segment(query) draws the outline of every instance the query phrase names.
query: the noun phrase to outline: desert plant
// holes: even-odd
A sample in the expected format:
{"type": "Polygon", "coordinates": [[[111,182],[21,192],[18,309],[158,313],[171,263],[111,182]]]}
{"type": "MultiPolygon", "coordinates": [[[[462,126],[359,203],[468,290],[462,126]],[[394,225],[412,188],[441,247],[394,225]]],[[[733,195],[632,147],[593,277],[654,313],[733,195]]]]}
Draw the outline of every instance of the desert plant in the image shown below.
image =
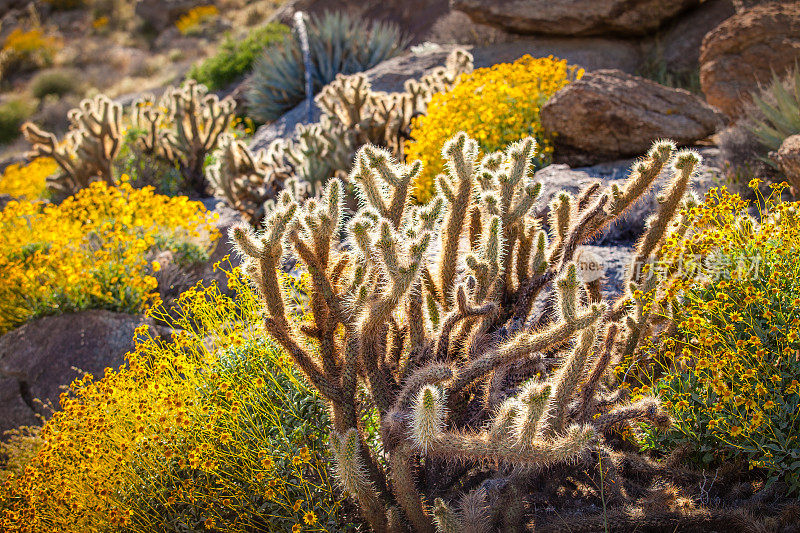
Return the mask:
{"type": "Polygon", "coordinates": [[[27,99],[20,97],[18,98],[11,98],[0,104],[0,143],[7,143],[19,137],[21,131],[21,127],[25,120],[29,119],[35,110],[35,104],[27,99]]]}
{"type": "Polygon", "coordinates": [[[433,96],[425,115],[420,115],[413,121],[410,140],[406,144],[405,153],[408,158],[422,160],[424,167],[419,182],[415,184],[415,197],[423,203],[432,197],[435,177],[444,170],[439,153],[442,144],[458,130],[464,130],[478,141],[481,152],[486,153],[500,149],[507,144],[529,135],[535,136],[540,147],[535,164],[538,169],[548,163],[552,153],[552,147],[542,128],[539,117],[539,109],[557,90],[582,76],[582,70],[552,57],[536,58],[526,55],[512,63],[502,63],[476,70],[462,77],[460,82],[451,89],[433,96]]]}
{"type": "Polygon", "coordinates": [[[767,152],[777,151],[784,139],[792,135],[800,133],[800,68],[794,68],[782,78],[774,73],[771,83],[759,92],[753,94],[753,100],[760,112],[761,117],[754,117],[753,132],[760,143],[767,152]]]}
{"type": "Polygon", "coordinates": [[[120,150],[122,138],[122,107],[101,94],[92,99],[86,99],[81,102],[79,107],[69,112],[70,129],[60,142],[54,134],[42,130],[29,121],[22,126],[23,135],[33,145],[28,157],[52,157],[59,165],[63,171],[48,181],[51,191],[60,198],[67,197],[86,187],[93,181],[100,180],[112,185],[116,184],[112,162],[120,150]]]}
{"type": "Polygon", "coordinates": [[[203,25],[214,19],[219,15],[219,11],[217,7],[213,5],[203,5],[194,7],[176,21],[175,25],[182,35],[194,35],[198,33],[202,30],[203,25]]]}
{"type": "Polygon", "coordinates": [[[160,146],[166,159],[178,167],[184,178],[184,188],[202,196],[207,194],[207,183],[204,172],[206,157],[216,149],[221,135],[228,129],[234,117],[235,101],[230,97],[220,100],[215,94],[209,94],[206,87],[189,79],[181,88],[170,88],[161,103],[168,108],[168,118],[171,128],[164,130],[159,138],[160,146]]]}
{"type": "Polygon", "coordinates": [[[59,97],[69,94],[77,92],[79,87],[78,77],[75,71],[54,69],[40,72],[30,81],[30,89],[33,96],[39,99],[43,99],[47,96],[52,95],[59,97]]]}
{"type": "Polygon", "coordinates": [[[252,30],[247,37],[241,40],[236,40],[229,36],[225,38],[216,54],[206,59],[191,69],[187,76],[205,85],[212,91],[223,89],[250,71],[257,57],[269,46],[274,44],[284,37],[289,30],[286,25],[275,23],[270,23],[252,30]]]}
{"type": "Polygon", "coordinates": [[[723,190],[712,190],[705,203],[693,208],[687,217],[695,226],[694,234],[666,245],[662,261],[668,265],[682,265],[681,274],[674,277],[667,288],[677,300],[674,329],[655,343],[659,356],[644,375],[661,377],[644,385],[645,393],[658,392],[675,416],[676,424],[661,443],[689,445],[695,459],[706,468],[738,460],[766,474],[770,482],[784,481],[793,493],[800,491],[800,455],[798,449],[800,393],[798,351],[800,347],[800,289],[796,256],[800,233],[797,203],[780,202],[780,188],[776,188],[768,198],[757,197],[764,208],[761,225],[749,216],[746,201],[723,190]]]}
{"type": "MultiPolygon", "coordinates": [[[[275,141],[268,147],[267,154],[257,157],[268,162],[261,174],[248,171],[231,173],[235,166],[229,165],[224,168],[218,165],[208,168],[209,180],[214,184],[217,194],[225,198],[230,205],[241,212],[255,226],[259,226],[265,213],[264,200],[273,205],[274,195],[281,187],[271,186],[265,189],[262,175],[272,174],[283,179],[289,176],[297,178],[292,182],[303,190],[303,194],[318,195],[326,181],[335,176],[345,176],[358,148],[367,143],[388,148],[394,157],[402,159],[403,143],[408,137],[412,118],[425,110],[435,92],[451,88],[462,74],[472,70],[472,55],[458,48],[449,55],[445,66],[434,69],[420,80],[407,80],[404,93],[388,93],[373,91],[369,81],[363,74],[339,75],[317,95],[316,101],[322,112],[319,122],[307,125],[298,123],[292,139],[275,141]]],[[[225,157],[224,151],[219,151],[217,158],[225,157]]]]}
{"type": "Polygon", "coordinates": [[[106,531],[153,532],[219,531],[240,532],[354,531],[353,516],[327,470],[329,456],[326,446],[328,417],[315,392],[307,386],[279,347],[262,335],[259,300],[237,271],[230,273],[228,283],[239,294],[235,300],[222,294],[217,286],[192,289],[178,300],[178,313],[157,306],[148,315],[173,327],[174,336],[165,338],[154,328],[138,330],[133,353],[127,355],[127,365],[97,377],[88,376],[75,382],[61,400],[61,406],[34,439],[37,450],[30,459],[29,444],[8,449],[11,461],[0,475],[0,529],[10,533],[56,529],[65,532],[106,531]]]}
{"type": "Polygon", "coordinates": [[[613,306],[602,302],[597,280],[584,285],[573,260],[579,245],[620,216],[643,194],[671,161],[675,174],[664,190],[664,199],[634,254],[633,265],[646,263],[671,236],[676,213],[688,188],[699,156],[689,151],[675,153],[671,142],[657,143],[644,160],[636,164],[625,185],[603,189],[596,183],[574,198],[565,192],[551,202],[549,220],[538,220],[532,211],[541,187],[529,178],[537,143],[529,137],[478,160],[478,143],[460,132],[443,147],[446,173],[439,177],[436,196],[423,207],[410,202],[413,183],[421,171],[421,163],[395,164],[387,150],[364,145],[359,151],[349,179],[362,203],[345,228],[341,181],[331,179],[321,197],[299,203],[284,191],[259,235],[244,227],[235,227],[231,234],[246,262],[244,268],[264,301],[266,330],[287,352],[331,408],[333,433],[330,438],[338,476],[373,531],[435,531],[453,531],[451,504],[462,490],[479,489],[462,503],[483,520],[468,526],[517,530],[525,521],[525,500],[546,475],[551,484],[559,466],[579,461],[583,467],[561,470],[566,477],[597,471],[601,457],[607,498],[627,499],[614,439],[605,438],[630,421],[647,419],[661,426],[669,422],[654,398],[644,398],[630,405],[605,376],[609,361],[632,355],[655,327],[652,308],[642,306],[643,294],[655,290],[657,280],[645,270],[630,269],[630,289],[613,306]],[[280,286],[280,263],[289,246],[309,277],[310,316],[301,321],[288,312],[293,297],[280,286]],[[379,450],[369,447],[360,419],[363,409],[374,409],[381,426],[379,450]],[[348,237],[344,247],[336,241],[343,229],[348,237]],[[541,475],[542,466],[557,467],[541,475]],[[558,298],[546,297],[551,287],[558,298]]]}
{"type": "Polygon", "coordinates": [[[14,198],[33,200],[41,198],[46,192],[46,178],[58,171],[59,167],[52,158],[40,157],[27,164],[15,163],[8,166],[0,176],[0,194],[7,194],[14,198]]]}
{"type": "MultiPolygon", "coordinates": [[[[314,93],[335,79],[338,73],[350,74],[366,70],[402,51],[407,41],[395,25],[380,23],[367,24],[341,12],[327,12],[320,17],[312,16],[307,27],[311,64],[311,75],[314,93]]],[[[306,96],[305,83],[305,70],[299,37],[293,34],[286,37],[282,43],[268,48],[255,64],[248,94],[249,114],[255,121],[268,122],[276,119],[300,103],[306,96]]]]}
{"type": "MultiPolygon", "coordinates": [[[[776,155],[784,140],[793,135],[800,134],[800,69],[794,68],[781,77],[774,73],[772,82],[752,94],[752,101],[745,104],[742,118],[720,135],[720,145],[721,155],[729,164],[729,177],[734,185],[744,186],[753,175],[779,182],[784,178],[780,170],[776,155]]],[[[800,190],[800,183],[794,184],[795,190],[800,190]]]]}
{"type": "Polygon", "coordinates": [[[254,154],[245,143],[226,133],[221,139],[215,157],[216,162],[207,169],[208,180],[214,190],[215,195],[224,199],[235,209],[245,215],[248,222],[253,225],[258,225],[265,216],[265,203],[276,197],[286,181],[291,178],[291,170],[285,165],[280,141],[276,141],[266,150],[260,150],[254,154]]]}
{"type": "Polygon", "coordinates": [[[95,182],[57,205],[31,201],[10,202],[0,214],[0,274],[5,282],[0,287],[0,334],[37,316],[86,309],[108,309],[124,312],[138,312],[152,299],[156,284],[150,259],[157,250],[183,251],[194,247],[197,256],[206,258],[218,235],[204,206],[184,198],[170,198],[153,194],[151,189],[135,189],[125,182],[118,187],[111,187],[102,182],[95,182]]]}
{"type": "Polygon", "coordinates": [[[52,63],[55,53],[60,43],[55,37],[47,36],[43,33],[42,29],[37,27],[26,31],[18,26],[7,36],[0,51],[0,78],[5,79],[9,74],[31,70],[48,66],[52,63]]]}

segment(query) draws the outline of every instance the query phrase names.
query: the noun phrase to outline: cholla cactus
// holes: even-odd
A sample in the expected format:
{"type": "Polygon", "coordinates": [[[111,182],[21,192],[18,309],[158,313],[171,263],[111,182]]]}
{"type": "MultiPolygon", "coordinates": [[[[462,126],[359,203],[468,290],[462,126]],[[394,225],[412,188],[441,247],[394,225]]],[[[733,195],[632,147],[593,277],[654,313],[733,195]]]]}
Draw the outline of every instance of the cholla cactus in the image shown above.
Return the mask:
{"type": "Polygon", "coordinates": [[[92,99],[86,99],[81,102],[78,108],[71,110],[68,115],[70,127],[64,139],[58,141],[54,134],[42,130],[30,122],[23,124],[22,131],[25,137],[33,146],[27,157],[51,156],[62,169],[62,173],[48,180],[48,185],[58,197],[66,197],[85,187],[92,181],[103,180],[110,184],[115,184],[112,162],[120,150],[122,137],[121,129],[122,107],[101,94],[92,99]]]}
{"type": "Polygon", "coordinates": [[[168,114],[171,127],[160,136],[160,145],[165,158],[178,167],[183,175],[186,187],[201,195],[206,194],[207,184],[203,170],[206,156],[216,149],[221,135],[228,129],[234,116],[235,102],[230,96],[221,101],[216,95],[208,94],[205,86],[189,79],[181,88],[169,88],[161,103],[169,110],[168,114]]]}
{"type": "Polygon", "coordinates": [[[283,164],[282,140],[275,141],[265,150],[260,150],[254,154],[245,143],[226,133],[220,137],[219,148],[215,153],[217,161],[206,170],[209,182],[216,196],[223,198],[232,206],[245,215],[248,222],[253,225],[258,225],[265,215],[265,206],[268,201],[275,198],[291,175],[289,168],[283,164]]]}
{"type": "MultiPolygon", "coordinates": [[[[300,202],[284,191],[259,235],[244,227],[233,228],[232,236],[245,259],[245,270],[265,301],[266,329],[289,353],[330,406],[333,424],[332,445],[338,476],[374,531],[450,532],[468,526],[478,531],[524,523],[525,498],[543,468],[582,463],[570,476],[593,468],[608,480],[621,479],[612,434],[636,419],[662,426],[670,422],[653,397],[628,404],[607,373],[609,363],[636,354],[644,338],[655,331],[653,303],[658,284],[654,272],[631,269],[631,291],[615,302],[604,302],[581,279],[573,258],[579,246],[620,216],[647,191],[670,161],[676,175],[635,256],[646,264],[676,231],[675,214],[699,159],[693,152],[677,152],[670,142],[659,142],[633,170],[625,186],[604,190],[596,183],[574,198],[564,193],[551,204],[549,220],[542,220],[535,207],[541,187],[529,177],[536,142],[529,138],[477,161],[477,143],[462,133],[450,140],[443,150],[448,172],[437,180],[438,194],[424,207],[410,202],[411,185],[422,165],[396,163],[387,150],[367,145],[359,150],[349,179],[359,196],[361,207],[345,224],[342,182],[331,179],[319,198],[300,202]],[[299,323],[290,315],[278,274],[281,258],[291,250],[310,274],[311,323],[299,323]],[[380,419],[382,447],[388,458],[388,471],[367,444],[359,422],[364,407],[374,407],[380,419]],[[449,506],[463,486],[478,487],[478,492],[463,498],[458,511],[449,506]],[[359,383],[368,391],[368,406],[361,405],[359,383]],[[348,235],[345,247],[337,242],[342,230],[348,235]]],[[[621,480],[609,492],[609,498],[627,498],[621,480]]]]}

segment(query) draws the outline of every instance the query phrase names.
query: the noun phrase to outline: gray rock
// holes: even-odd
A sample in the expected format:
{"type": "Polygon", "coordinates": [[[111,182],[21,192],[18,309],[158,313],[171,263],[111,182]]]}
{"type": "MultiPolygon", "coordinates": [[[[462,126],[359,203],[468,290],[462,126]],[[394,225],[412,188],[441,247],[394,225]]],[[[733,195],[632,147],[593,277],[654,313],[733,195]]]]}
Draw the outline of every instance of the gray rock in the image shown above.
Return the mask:
{"type": "Polygon", "coordinates": [[[62,388],[87,372],[99,378],[103,376],[105,367],[117,368],[123,363],[125,354],[134,348],[134,329],[146,321],[142,316],[118,313],[102,310],[91,310],[76,313],[45,317],[34,320],[0,337],[0,432],[22,425],[37,423],[37,416],[47,414],[34,399],[57,406],[62,388]],[[82,372],[74,371],[73,367],[79,368],[82,372]]]}
{"type": "Polygon", "coordinates": [[[159,32],[171,26],[180,17],[199,4],[196,0],[137,0],[134,9],[135,15],[145,22],[149,27],[159,32]]]}
{"type": "Polygon", "coordinates": [[[675,17],[687,8],[698,4],[700,0],[574,0],[557,2],[550,0],[497,0],[489,2],[482,0],[452,0],[452,8],[466,12],[476,22],[495,25],[507,31],[519,33],[573,36],[602,35],[644,35],[657,29],[665,22],[675,17]]]}
{"type": "MultiPolygon", "coordinates": [[[[564,164],[554,164],[537,171],[533,179],[542,183],[542,192],[537,205],[543,208],[563,190],[575,196],[591,182],[600,181],[603,186],[609,186],[616,183],[621,186],[627,177],[635,159],[624,159],[588,167],[572,168],[564,164]]],[[[608,228],[592,242],[598,245],[615,245],[634,242],[644,233],[646,219],[654,213],[657,207],[656,195],[664,181],[670,179],[669,169],[665,169],[653,188],[629,210],[625,217],[608,228]]],[[[717,148],[702,148],[697,150],[703,161],[692,184],[692,190],[701,197],[712,188],[719,185],[724,181],[722,168],[723,164],[717,148]]]]}
{"type": "Polygon", "coordinates": [[[656,139],[669,138],[681,145],[691,144],[712,134],[723,124],[723,115],[688,91],[667,87],[643,78],[626,74],[618,70],[601,70],[590,73],[561,89],[542,107],[541,116],[544,129],[555,136],[555,161],[574,165],[589,164],[645,153],[656,139]]]}

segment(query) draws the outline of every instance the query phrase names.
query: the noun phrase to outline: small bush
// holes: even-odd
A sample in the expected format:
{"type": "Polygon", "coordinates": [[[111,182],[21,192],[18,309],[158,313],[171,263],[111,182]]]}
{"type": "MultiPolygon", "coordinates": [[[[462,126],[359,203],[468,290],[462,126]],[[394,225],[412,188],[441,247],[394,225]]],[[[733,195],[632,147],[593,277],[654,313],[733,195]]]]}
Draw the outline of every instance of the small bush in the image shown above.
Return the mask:
{"type": "Polygon", "coordinates": [[[735,184],[743,180],[741,176],[751,176],[756,175],[779,183],[783,179],[775,163],[770,157],[770,152],[778,150],[784,140],[789,136],[800,133],[800,69],[795,68],[783,77],[774,76],[771,83],[752,95],[754,101],[745,104],[741,119],[720,134],[719,144],[722,157],[729,164],[728,177],[735,184]]]}
{"type": "MultiPolygon", "coordinates": [[[[323,87],[335,79],[337,73],[351,74],[369,69],[379,63],[398,54],[408,43],[394,24],[375,23],[369,24],[341,12],[327,12],[320,17],[312,16],[307,25],[310,52],[313,90],[315,94],[323,87]]],[[[249,114],[253,119],[262,123],[275,120],[297,105],[306,97],[305,84],[305,70],[298,31],[293,31],[281,44],[269,47],[255,65],[248,95],[249,114]]]]}
{"type": "Polygon", "coordinates": [[[753,132],[765,151],[776,151],[787,137],[800,133],[800,68],[795,68],[782,79],[775,74],[771,83],[759,93],[753,95],[753,100],[760,112],[760,116],[752,117],[753,123],[751,128],[753,132]]]}
{"type": "Polygon", "coordinates": [[[49,70],[38,73],[30,83],[30,90],[35,98],[42,99],[49,95],[53,95],[59,97],[69,94],[73,94],[77,92],[79,88],[78,76],[76,72],[65,70],[49,70]]]}
{"type": "Polygon", "coordinates": [[[180,18],[175,24],[182,35],[194,35],[201,31],[204,24],[217,17],[219,12],[216,6],[212,5],[207,5],[203,6],[198,6],[193,8],[180,18]]]}
{"type": "Polygon", "coordinates": [[[18,164],[9,165],[0,177],[0,194],[7,194],[17,199],[23,199],[34,200],[43,197],[46,193],[46,178],[60,170],[57,164],[52,158],[40,157],[35,159],[26,165],[18,164]]]}
{"type": "Polygon", "coordinates": [[[38,316],[88,309],[107,309],[124,312],[138,312],[152,299],[156,284],[148,258],[156,249],[157,242],[187,243],[207,251],[218,236],[204,207],[185,198],[169,198],[153,194],[152,189],[135,189],[125,182],[118,187],[109,187],[103,182],[95,182],[58,205],[28,201],[10,202],[0,214],[0,315],[0,334],[38,316]]]}
{"type": "MultiPolygon", "coordinates": [[[[239,532],[355,531],[328,472],[327,431],[328,415],[315,394],[296,373],[288,357],[264,334],[259,299],[237,271],[227,281],[239,293],[235,300],[221,294],[217,286],[187,291],[179,300],[179,318],[168,321],[177,333],[168,341],[146,328],[139,331],[134,352],[127,356],[127,365],[96,380],[91,375],[72,384],[69,395],[62,395],[62,407],[41,430],[39,450],[22,475],[6,472],[7,483],[0,485],[0,529],[7,532],[56,530],[67,532],[99,531],[158,532],[214,531],[239,532]]],[[[152,318],[163,319],[167,311],[159,307],[149,312],[152,318]]]]}
{"type": "Polygon", "coordinates": [[[45,67],[51,65],[60,41],[56,38],[44,35],[41,29],[37,28],[26,31],[18,27],[13,30],[7,37],[0,52],[0,73],[4,78],[10,73],[26,71],[45,67]]]}
{"type": "Polygon", "coordinates": [[[541,147],[533,164],[538,169],[549,162],[553,150],[543,131],[539,116],[540,107],[559,89],[582,75],[584,71],[551,56],[537,59],[527,55],[512,63],[501,63],[488,68],[479,69],[461,77],[461,81],[449,92],[435,94],[428,107],[427,115],[417,117],[412,123],[411,140],[406,143],[405,154],[409,161],[417,159],[423,161],[423,172],[415,186],[415,195],[418,201],[425,202],[432,196],[434,177],[444,171],[441,153],[443,144],[458,131],[463,131],[477,140],[483,154],[499,150],[508,144],[527,136],[534,136],[541,147]]]}
{"type": "Polygon", "coordinates": [[[235,81],[250,70],[257,57],[263,52],[266,47],[279,41],[288,33],[289,28],[284,25],[276,23],[271,23],[262,27],[255,29],[243,40],[237,41],[229,36],[223,41],[218,52],[192,68],[188,76],[207,86],[212,91],[221,89],[235,81]]]}
{"type": "Polygon", "coordinates": [[[35,110],[34,104],[28,100],[23,98],[14,98],[0,104],[0,143],[7,143],[14,140],[21,134],[20,129],[22,123],[30,117],[35,110]]]}
{"type": "Polygon", "coordinates": [[[684,273],[668,287],[667,292],[677,298],[675,331],[661,345],[663,361],[655,369],[664,375],[652,385],[674,414],[676,423],[666,442],[672,444],[690,444],[697,460],[705,466],[719,466],[724,462],[741,458],[767,474],[771,481],[784,480],[794,493],[800,492],[800,419],[796,416],[800,405],[800,351],[800,265],[797,261],[800,232],[799,203],[780,203],[780,186],[768,198],[758,197],[767,206],[760,226],[747,215],[747,203],[738,196],[712,190],[705,204],[693,209],[690,220],[701,231],[687,243],[667,245],[663,259],[666,265],[681,265],[684,273]]]}

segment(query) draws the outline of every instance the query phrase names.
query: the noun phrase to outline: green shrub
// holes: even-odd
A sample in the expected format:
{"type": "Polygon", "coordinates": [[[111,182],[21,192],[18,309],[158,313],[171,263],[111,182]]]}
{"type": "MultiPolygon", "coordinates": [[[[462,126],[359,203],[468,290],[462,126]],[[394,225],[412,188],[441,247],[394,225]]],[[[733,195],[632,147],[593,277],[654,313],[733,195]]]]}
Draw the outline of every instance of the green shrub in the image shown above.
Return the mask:
{"type": "Polygon", "coordinates": [[[39,448],[21,476],[17,459],[0,478],[0,531],[89,531],[164,532],[213,531],[238,532],[353,531],[348,510],[328,471],[328,416],[317,396],[299,376],[288,357],[263,332],[260,301],[237,271],[229,275],[228,284],[239,294],[235,299],[222,295],[217,286],[188,290],[177,302],[177,312],[158,307],[149,313],[152,318],[169,324],[175,332],[170,340],[146,327],[137,331],[136,347],[119,370],[108,369],[104,377],[77,380],[40,433],[38,447],[27,442],[19,454],[0,449],[8,458],[30,456],[24,449],[39,448]]]}
{"type": "MultiPolygon", "coordinates": [[[[340,12],[327,12],[320,17],[312,16],[307,25],[311,61],[313,90],[315,94],[323,87],[333,81],[337,73],[350,74],[366,70],[381,62],[398,54],[405,47],[407,40],[395,25],[375,22],[370,24],[340,12]]],[[[268,48],[255,65],[248,96],[250,117],[261,122],[275,120],[300,103],[305,97],[305,70],[298,32],[294,31],[279,44],[268,48]]]]}
{"type": "Polygon", "coordinates": [[[751,127],[752,131],[766,152],[778,150],[785,139],[792,135],[800,133],[800,69],[796,68],[788,73],[783,79],[774,73],[772,82],[758,93],[753,95],[753,100],[760,112],[760,116],[752,117],[753,123],[751,127]]]}
{"type": "Polygon", "coordinates": [[[54,69],[52,70],[42,71],[35,76],[30,83],[30,90],[35,98],[42,99],[49,95],[61,97],[67,94],[72,94],[78,91],[79,85],[77,73],[73,71],[54,69]]]}
{"type": "MultiPolygon", "coordinates": [[[[650,441],[650,445],[671,446],[689,444],[696,460],[707,468],[738,460],[763,473],[771,481],[784,480],[795,494],[800,491],[800,419],[797,415],[800,404],[800,361],[798,357],[800,346],[800,264],[795,260],[800,249],[799,203],[780,203],[780,187],[769,198],[758,197],[771,212],[758,226],[747,214],[747,203],[737,195],[712,190],[706,203],[693,209],[689,220],[701,229],[694,238],[668,245],[662,259],[666,265],[682,265],[683,273],[666,290],[677,298],[675,309],[676,328],[663,342],[651,373],[662,376],[651,385],[673,412],[676,423],[664,440],[650,441]]],[[[650,394],[650,386],[645,386],[640,393],[650,394]]]]}
{"type": "Polygon", "coordinates": [[[288,32],[289,28],[284,25],[276,23],[271,23],[251,31],[249,35],[243,40],[237,41],[229,36],[223,41],[218,52],[192,68],[188,76],[207,86],[212,91],[222,89],[252,69],[253,64],[260,53],[268,46],[280,41],[288,32]]]}
{"type": "Polygon", "coordinates": [[[20,134],[20,128],[23,122],[29,118],[35,110],[34,106],[29,100],[22,98],[14,98],[0,104],[0,143],[5,143],[15,140],[20,134]]]}

